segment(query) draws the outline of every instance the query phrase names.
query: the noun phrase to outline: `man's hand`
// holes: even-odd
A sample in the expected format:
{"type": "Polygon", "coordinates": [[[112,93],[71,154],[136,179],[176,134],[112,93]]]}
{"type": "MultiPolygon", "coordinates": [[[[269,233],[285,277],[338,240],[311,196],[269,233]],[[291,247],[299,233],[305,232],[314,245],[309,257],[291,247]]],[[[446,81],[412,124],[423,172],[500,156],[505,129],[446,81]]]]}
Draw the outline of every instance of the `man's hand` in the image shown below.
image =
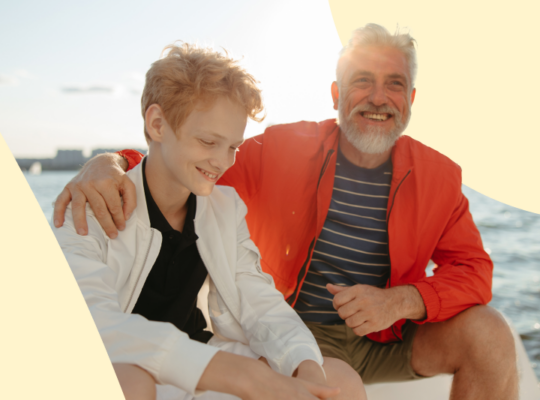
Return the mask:
{"type": "Polygon", "coordinates": [[[387,328],[400,319],[407,319],[420,320],[426,318],[426,310],[422,297],[416,288],[410,285],[384,289],[377,288],[373,286],[360,284],[349,287],[345,287],[327,284],[329,292],[334,295],[333,304],[339,315],[345,322],[359,337],[370,333],[380,331],[387,328]]]}
{"type": "Polygon", "coordinates": [[[134,184],[126,175],[127,163],[122,157],[113,153],[99,155],[88,161],[78,174],[68,183],[62,192],[57,198],[55,203],[53,220],[56,227],[63,226],[66,209],[71,200],[74,225],[77,233],[85,236],[88,232],[86,217],[86,202],[88,201],[96,217],[106,233],[110,238],[114,238],[118,235],[117,228],[122,231],[125,227],[125,222],[136,208],[136,193],[134,184]]]}

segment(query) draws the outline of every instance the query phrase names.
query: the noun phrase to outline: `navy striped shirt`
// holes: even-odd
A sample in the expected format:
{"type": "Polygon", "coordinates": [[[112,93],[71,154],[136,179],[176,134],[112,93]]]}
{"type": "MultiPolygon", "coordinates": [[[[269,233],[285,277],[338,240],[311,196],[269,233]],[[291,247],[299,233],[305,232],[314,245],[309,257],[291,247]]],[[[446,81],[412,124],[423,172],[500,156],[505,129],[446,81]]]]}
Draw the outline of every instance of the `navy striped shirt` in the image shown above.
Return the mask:
{"type": "Polygon", "coordinates": [[[325,287],[327,283],[345,286],[351,286],[357,284],[367,284],[384,288],[389,277],[390,265],[386,219],[386,213],[392,173],[391,159],[375,169],[360,168],[349,162],[342,153],[338,151],[332,199],[322,231],[316,243],[308,273],[301,289],[295,309],[303,320],[325,324],[339,324],[344,322],[337,313],[332,304],[333,297],[325,287]]]}

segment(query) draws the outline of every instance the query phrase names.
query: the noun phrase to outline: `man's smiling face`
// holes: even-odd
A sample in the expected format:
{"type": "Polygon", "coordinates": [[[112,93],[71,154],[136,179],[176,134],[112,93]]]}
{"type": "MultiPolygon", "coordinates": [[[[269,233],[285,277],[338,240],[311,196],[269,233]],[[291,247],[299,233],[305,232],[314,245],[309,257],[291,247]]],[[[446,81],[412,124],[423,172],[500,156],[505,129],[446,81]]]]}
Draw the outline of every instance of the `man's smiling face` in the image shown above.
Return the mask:
{"type": "Polygon", "coordinates": [[[380,47],[370,46],[354,49],[340,59],[338,69],[340,76],[339,88],[335,82],[332,88],[334,100],[334,108],[339,111],[341,129],[351,144],[362,152],[376,154],[389,150],[407,126],[410,116],[410,107],[414,99],[415,91],[412,87],[409,65],[405,56],[400,50],[392,47],[380,47]]]}

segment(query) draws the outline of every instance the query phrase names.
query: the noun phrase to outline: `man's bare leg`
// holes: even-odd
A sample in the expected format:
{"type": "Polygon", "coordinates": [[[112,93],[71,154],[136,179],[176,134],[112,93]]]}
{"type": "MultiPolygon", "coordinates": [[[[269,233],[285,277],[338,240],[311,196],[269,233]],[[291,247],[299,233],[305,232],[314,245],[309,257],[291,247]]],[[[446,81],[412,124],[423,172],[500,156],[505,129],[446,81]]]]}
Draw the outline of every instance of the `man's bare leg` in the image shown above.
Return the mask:
{"type": "Polygon", "coordinates": [[[432,376],[442,373],[454,374],[450,399],[470,400],[479,400],[487,399],[494,400],[518,400],[518,382],[515,346],[511,331],[503,317],[493,308],[486,306],[475,306],[444,322],[420,325],[413,342],[412,367],[416,373],[423,376],[432,376]]]}
{"type": "Polygon", "coordinates": [[[137,366],[129,364],[112,364],[126,400],[156,400],[156,382],[150,374],[141,368],[137,366]]]}

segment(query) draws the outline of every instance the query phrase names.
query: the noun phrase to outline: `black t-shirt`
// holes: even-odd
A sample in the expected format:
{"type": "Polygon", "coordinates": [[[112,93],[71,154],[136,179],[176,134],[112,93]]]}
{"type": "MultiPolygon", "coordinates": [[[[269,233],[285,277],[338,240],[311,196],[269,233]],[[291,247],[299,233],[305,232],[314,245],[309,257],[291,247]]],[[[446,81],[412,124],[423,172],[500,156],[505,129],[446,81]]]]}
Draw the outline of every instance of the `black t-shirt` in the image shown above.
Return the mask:
{"type": "Polygon", "coordinates": [[[158,256],[146,280],[136,304],[132,312],[143,316],[149,320],[156,321],[170,322],[193,339],[205,343],[212,337],[212,333],[204,330],[207,326],[205,319],[201,311],[196,306],[198,293],[207,277],[207,270],[199,254],[196,244],[198,237],[194,230],[194,219],[196,211],[196,196],[191,192],[187,202],[188,209],[182,233],[173,229],[168,222],[153,199],[147,184],[145,173],[145,158],[143,164],[143,180],[151,227],[160,231],[162,235],[162,245],[158,256]]]}

